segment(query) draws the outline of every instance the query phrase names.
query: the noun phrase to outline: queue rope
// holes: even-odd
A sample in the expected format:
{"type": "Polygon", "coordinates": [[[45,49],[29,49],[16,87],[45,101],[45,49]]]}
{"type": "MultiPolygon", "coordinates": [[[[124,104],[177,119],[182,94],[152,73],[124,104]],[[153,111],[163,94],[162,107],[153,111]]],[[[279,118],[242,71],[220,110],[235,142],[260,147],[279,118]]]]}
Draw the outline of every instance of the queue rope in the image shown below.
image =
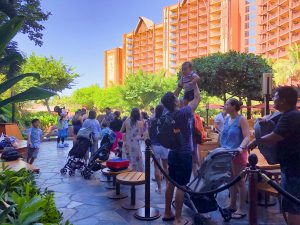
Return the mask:
{"type": "Polygon", "coordinates": [[[281,194],[281,195],[290,201],[295,204],[300,205],[300,200],[283,189],[275,182],[268,177],[265,173],[266,172],[261,171],[262,173],[262,177],[267,183],[268,184],[281,194]]]}
{"type": "Polygon", "coordinates": [[[156,164],[159,169],[166,179],[170,182],[176,187],[184,192],[189,194],[192,195],[212,195],[223,191],[234,185],[238,182],[244,177],[247,172],[246,170],[243,171],[230,182],[227,184],[219,188],[208,191],[202,192],[198,192],[192,191],[181,185],[180,185],[172,179],[162,167],[156,158],[152,151],[151,150],[151,155],[155,164],[156,164]]]}

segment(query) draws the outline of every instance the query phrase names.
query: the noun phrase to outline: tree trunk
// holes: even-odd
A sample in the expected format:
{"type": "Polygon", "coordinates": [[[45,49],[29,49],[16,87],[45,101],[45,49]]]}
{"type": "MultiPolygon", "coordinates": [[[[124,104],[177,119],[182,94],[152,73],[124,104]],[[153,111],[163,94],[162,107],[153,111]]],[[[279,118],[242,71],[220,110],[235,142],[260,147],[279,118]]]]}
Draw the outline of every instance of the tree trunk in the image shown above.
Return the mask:
{"type": "Polygon", "coordinates": [[[247,98],[246,104],[247,106],[247,118],[248,120],[251,119],[251,112],[252,114],[251,109],[252,103],[250,98],[247,98]]]}
{"type": "Polygon", "coordinates": [[[227,100],[226,97],[226,93],[224,93],[223,97],[224,107],[225,105],[227,100]]]}
{"type": "Polygon", "coordinates": [[[46,98],[45,101],[45,105],[47,108],[47,110],[50,114],[51,112],[51,110],[49,104],[49,98],[46,98]]]}

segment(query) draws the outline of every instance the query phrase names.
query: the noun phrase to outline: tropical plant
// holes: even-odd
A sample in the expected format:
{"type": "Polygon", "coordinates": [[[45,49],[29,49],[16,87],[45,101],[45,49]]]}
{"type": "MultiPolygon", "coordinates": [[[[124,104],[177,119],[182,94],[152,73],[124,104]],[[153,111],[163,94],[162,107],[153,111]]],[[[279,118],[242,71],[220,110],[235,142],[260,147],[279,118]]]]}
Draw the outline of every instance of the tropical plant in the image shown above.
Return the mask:
{"type": "MultiPolygon", "coordinates": [[[[18,86],[18,90],[21,91],[30,87],[34,86],[44,88],[56,92],[61,92],[65,89],[71,89],[74,83],[74,79],[80,75],[75,73],[73,68],[63,63],[62,58],[60,60],[56,60],[52,57],[48,57],[36,56],[33,52],[25,61],[22,65],[20,69],[22,73],[26,73],[34,71],[40,74],[39,82],[31,77],[29,77],[20,82],[18,86]]],[[[49,98],[45,98],[42,102],[46,107],[47,105],[48,112],[51,112],[49,105],[49,98]]]]}
{"type": "Polygon", "coordinates": [[[216,53],[205,57],[194,59],[193,64],[194,68],[200,76],[199,87],[210,95],[220,97],[225,104],[228,97],[236,97],[247,102],[248,114],[247,112],[248,119],[251,115],[250,107],[252,100],[262,100],[262,96],[261,92],[262,88],[262,74],[268,72],[272,72],[272,68],[268,64],[266,60],[259,56],[253,54],[241,53],[233,51],[230,51],[226,53],[216,53]]]}
{"type": "Polygon", "coordinates": [[[41,8],[40,0],[0,0],[0,25],[17,16],[17,15],[24,16],[24,24],[20,30],[18,30],[24,34],[27,34],[30,40],[35,42],[35,44],[40,46],[43,44],[42,39],[43,35],[42,32],[45,28],[42,23],[48,20],[48,19],[51,14],[50,12],[44,12],[41,8]]]}
{"type": "Polygon", "coordinates": [[[272,66],[274,71],[274,78],[276,85],[290,85],[294,83],[299,84],[300,82],[300,45],[299,45],[295,43],[287,48],[287,58],[284,58],[276,60],[272,66]]]}
{"type": "MultiPolygon", "coordinates": [[[[43,193],[37,188],[32,174],[24,169],[17,171],[12,171],[2,163],[0,175],[0,224],[7,225],[28,225],[40,223],[45,224],[62,224],[62,215],[56,208],[54,200],[54,194],[47,191],[43,193]]],[[[67,220],[66,225],[70,224],[67,220]]]]}
{"type": "MultiPolygon", "coordinates": [[[[31,76],[37,78],[40,76],[34,73],[28,73],[16,76],[11,70],[15,70],[14,66],[11,67],[11,65],[15,65],[16,62],[20,60],[20,54],[14,51],[12,54],[6,55],[4,53],[5,49],[9,43],[16,34],[21,28],[24,22],[24,17],[20,16],[16,16],[0,26],[0,70],[8,66],[9,67],[8,74],[6,74],[8,78],[6,81],[0,84],[0,94],[2,94],[6,91],[12,87],[18,82],[27,77],[31,76]]],[[[15,103],[30,100],[36,100],[40,99],[47,98],[56,94],[55,92],[49,91],[45,89],[34,87],[30,87],[30,88],[22,92],[3,100],[2,98],[0,101],[0,108],[10,103],[15,103]]]]}

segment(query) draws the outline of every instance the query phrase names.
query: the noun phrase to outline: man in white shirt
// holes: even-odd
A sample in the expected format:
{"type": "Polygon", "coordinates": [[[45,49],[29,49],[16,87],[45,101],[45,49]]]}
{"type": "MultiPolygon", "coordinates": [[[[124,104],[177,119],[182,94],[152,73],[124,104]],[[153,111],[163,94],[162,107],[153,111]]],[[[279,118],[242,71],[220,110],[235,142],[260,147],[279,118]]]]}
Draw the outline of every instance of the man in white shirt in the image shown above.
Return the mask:
{"type": "Polygon", "coordinates": [[[214,122],[214,126],[217,132],[220,133],[223,131],[224,123],[225,123],[225,119],[227,115],[227,114],[224,108],[223,107],[223,111],[221,112],[215,117],[214,122]]]}

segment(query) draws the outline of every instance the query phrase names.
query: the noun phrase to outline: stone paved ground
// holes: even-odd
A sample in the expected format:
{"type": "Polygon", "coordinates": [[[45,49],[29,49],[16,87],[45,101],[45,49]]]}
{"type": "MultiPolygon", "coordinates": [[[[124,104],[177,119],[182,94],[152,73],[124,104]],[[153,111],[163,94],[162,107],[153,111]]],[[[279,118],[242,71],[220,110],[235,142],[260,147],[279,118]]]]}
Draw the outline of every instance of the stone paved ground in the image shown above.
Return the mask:
{"type": "MultiPolygon", "coordinates": [[[[95,173],[91,180],[85,180],[77,173],[73,178],[66,175],[62,176],[59,172],[65,163],[69,149],[56,149],[56,142],[46,142],[42,144],[40,152],[35,165],[40,168],[40,174],[36,178],[38,186],[55,192],[55,198],[57,206],[64,215],[64,220],[69,220],[75,225],[95,225],[99,224],[112,225],[132,225],[145,224],[150,225],[171,224],[173,223],[163,223],[161,219],[150,222],[145,222],[137,220],[133,216],[134,211],[128,211],[121,208],[121,202],[130,200],[128,198],[121,200],[110,200],[105,195],[110,191],[105,188],[106,184],[98,179],[102,176],[100,172],[95,173]]],[[[260,224],[284,224],[282,217],[279,213],[278,207],[264,208],[259,206],[258,211],[260,220],[260,224]]],[[[164,205],[164,195],[155,193],[155,183],[151,182],[151,204],[159,209],[162,214],[164,205]]],[[[229,223],[224,223],[218,211],[210,213],[212,219],[205,224],[226,224],[241,225],[248,224],[247,218],[243,220],[233,220],[229,223]]],[[[144,190],[144,186],[137,186],[137,199],[143,200],[144,190]]],[[[221,194],[218,200],[224,206],[226,206],[228,193],[226,192],[221,194]]],[[[183,214],[188,218],[192,219],[193,213],[189,208],[184,208],[183,214]]],[[[129,194],[129,187],[122,185],[121,190],[129,194]]]]}

